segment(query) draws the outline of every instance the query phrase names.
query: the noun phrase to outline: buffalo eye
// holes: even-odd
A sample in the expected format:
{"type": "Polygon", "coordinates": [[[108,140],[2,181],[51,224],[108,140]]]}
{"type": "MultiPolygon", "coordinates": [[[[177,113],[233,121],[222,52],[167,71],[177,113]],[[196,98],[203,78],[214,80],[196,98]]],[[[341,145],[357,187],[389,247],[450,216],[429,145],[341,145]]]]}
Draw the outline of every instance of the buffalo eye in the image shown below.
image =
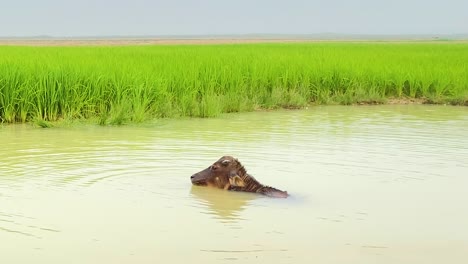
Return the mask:
{"type": "Polygon", "coordinates": [[[230,160],[223,160],[221,164],[223,165],[221,166],[227,166],[230,162],[230,160]]]}

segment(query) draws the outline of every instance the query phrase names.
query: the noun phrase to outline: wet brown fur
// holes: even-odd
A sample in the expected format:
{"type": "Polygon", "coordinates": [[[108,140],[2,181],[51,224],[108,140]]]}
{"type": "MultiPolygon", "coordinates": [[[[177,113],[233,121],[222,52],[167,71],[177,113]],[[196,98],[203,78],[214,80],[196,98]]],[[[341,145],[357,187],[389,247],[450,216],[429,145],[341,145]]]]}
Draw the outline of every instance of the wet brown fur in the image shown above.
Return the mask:
{"type": "Polygon", "coordinates": [[[191,176],[193,185],[205,185],[233,191],[240,191],[258,193],[273,197],[279,197],[284,198],[288,196],[287,192],[279,190],[270,186],[266,186],[257,181],[254,177],[247,173],[246,169],[243,166],[238,160],[230,156],[223,156],[209,167],[191,176]]]}

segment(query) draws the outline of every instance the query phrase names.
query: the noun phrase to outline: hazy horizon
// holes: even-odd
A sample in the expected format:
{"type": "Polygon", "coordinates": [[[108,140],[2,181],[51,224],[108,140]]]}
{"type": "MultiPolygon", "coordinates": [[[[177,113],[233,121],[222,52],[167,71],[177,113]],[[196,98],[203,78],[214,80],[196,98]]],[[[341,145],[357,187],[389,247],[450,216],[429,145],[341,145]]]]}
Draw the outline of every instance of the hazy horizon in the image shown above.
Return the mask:
{"type": "Polygon", "coordinates": [[[41,1],[18,0],[3,3],[0,12],[0,23],[7,26],[0,27],[0,37],[34,37],[39,36],[62,37],[146,36],[253,35],[306,35],[329,34],[356,35],[468,35],[468,1],[452,0],[441,1],[397,0],[390,2],[379,0],[331,0],[325,3],[315,0],[292,0],[288,1],[268,0],[258,0],[254,2],[244,0],[232,1],[201,0],[197,2],[185,0],[161,1],[135,0],[131,1],[117,0],[113,1],[105,0],[98,2],[90,0],[45,0],[41,1]]]}

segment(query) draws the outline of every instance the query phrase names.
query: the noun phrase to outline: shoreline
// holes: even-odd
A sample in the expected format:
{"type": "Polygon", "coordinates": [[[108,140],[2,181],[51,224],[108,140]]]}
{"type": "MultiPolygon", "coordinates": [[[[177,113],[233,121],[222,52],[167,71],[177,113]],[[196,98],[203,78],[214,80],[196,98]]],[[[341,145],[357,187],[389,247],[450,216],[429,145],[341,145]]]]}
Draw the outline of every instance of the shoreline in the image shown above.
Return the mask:
{"type": "MultiPolygon", "coordinates": [[[[462,104],[439,103],[435,103],[423,98],[388,98],[386,102],[361,102],[353,104],[322,104],[310,103],[301,107],[287,107],[265,108],[256,108],[250,111],[244,111],[225,113],[219,113],[222,115],[236,113],[236,114],[258,112],[258,113],[265,112],[271,112],[285,110],[285,111],[292,110],[308,110],[315,107],[337,106],[344,107],[363,107],[386,106],[437,106],[460,107],[468,107],[468,103],[462,104]]],[[[99,121],[99,116],[88,118],[77,118],[67,119],[61,118],[52,121],[40,119],[34,119],[23,122],[0,122],[0,127],[22,125],[31,126],[34,128],[50,128],[73,127],[81,125],[91,125],[112,127],[113,126],[142,125],[157,122],[157,120],[173,120],[182,118],[186,118],[190,119],[195,118],[200,118],[204,119],[209,118],[216,118],[219,116],[209,117],[191,117],[187,116],[169,117],[156,117],[145,120],[141,122],[134,122],[130,121],[117,124],[104,124],[99,121]]]]}
{"type": "Polygon", "coordinates": [[[312,102],[304,106],[293,107],[289,107],[265,108],[258,108],[253,111],[265,111],[285,109],[286,110],[291,109],[289,110],[302,109],[307,109],[311,107],[324,106],[344,106],[342,107],[351,106],[375,106],[396,105],[394,106],[402,105],[400,106],[409,105],[424,105],[445,106],[468,107],[468,102],[461,104],[454,103],[442,101],[438,102],[425,98],[414,98],[402,97],[400,98],[391,97],[383,99],[382,101],[375,101],[371,100],[367,101],[366,100],[354,103],[349,104],[337,103],[323,104],[312,102]]]}

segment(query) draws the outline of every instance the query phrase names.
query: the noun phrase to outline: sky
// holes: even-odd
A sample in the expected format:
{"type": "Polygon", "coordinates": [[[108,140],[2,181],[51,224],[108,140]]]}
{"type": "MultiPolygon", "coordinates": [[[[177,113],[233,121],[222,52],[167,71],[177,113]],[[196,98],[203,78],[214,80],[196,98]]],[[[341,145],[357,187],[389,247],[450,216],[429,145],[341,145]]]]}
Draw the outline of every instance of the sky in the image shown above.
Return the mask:
{"type": "Polygon", "coordinates": [[[285,0],[136,0],[0,0],[0,36],[9,36],[13,37],[46,35],[58,37],[101,36],[182,35],[220,35],[243,34],[315,34],[324,33],[359,34],[468,34],[468,0],[285,0]]]}

